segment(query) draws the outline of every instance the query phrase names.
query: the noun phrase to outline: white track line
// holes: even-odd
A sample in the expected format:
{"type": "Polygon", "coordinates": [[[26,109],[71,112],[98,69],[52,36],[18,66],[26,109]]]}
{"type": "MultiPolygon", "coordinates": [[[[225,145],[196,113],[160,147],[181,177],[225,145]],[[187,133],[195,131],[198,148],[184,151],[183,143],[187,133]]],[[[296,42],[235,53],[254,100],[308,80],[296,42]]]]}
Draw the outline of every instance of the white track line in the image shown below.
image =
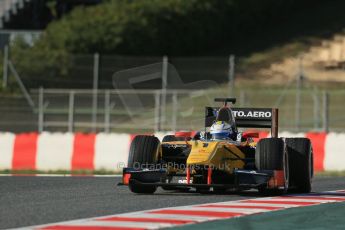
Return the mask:
{"type": "Polygon", "coordinates": [[[220,202],[216,204],[222,205],[241,206],[253,206],[253,205],[269,207],[280,208],[289,208],[298,207],[298,205],[286,204],[275,204],[259,203],[261,204],[254,203],[250,203],[251,200],[243,200],[247,202],[245,204],[243,201],[243,203],[239,201],[238,203],[226,202],[220,202]]]}
{"type": "Polygon", "coordinates": [[[139,213],[131,214],[132,213],[126,214],[120,214],[116,216],[123,217],[131,217],[150,218],[165,219],[176,220],[201,222],[209,220],[214,220],[219,218],[213,217],[194,216],[190,216],[175,214],[163,214],[149,213],[141,212],[143,213],[139,213]]]}
{"type": "Polygon", "coordinates": [[[304,199],[300,198],[292,199],[291,198],[285,199],[281,197],[277,198],[273,198],[260,200],[261,201],[266,201],[271,202],[269,201],[280,202],[291,202],[291,203],[295,202],[297,203],[295,204],[308,202],[313,203],[323,203],[334,202],[334,200],[330,200],[314,199],[304,199]]]}
{"type": "Polygon", "coordinates": [[[182,210],[197,211],[201,211],[220,212],[237,213],[246,214],[251,214],[255,213],[271,211],[272,210],[262,209],[254,209],[236,208],[229,208],[211,207],[201,207],[194,206],[190,207],[181,207],[171,208],[168,210],[182,210]]]}
{"type": "MultiPolygon", "coordinates": [[[[77,222],[66,225],[69,226],[77,226],[86,227],[91,226],[98,227],[96,226],[109,227],[119,227],[138,228],[155,229],[175,226],[178,224],[160,223],[140,222],[141,221],[136,222],[120,221],[102,221],[90,220],[92,221],[84,222],[77,222]]],[[[60,226],[60,224],[57,225],[60,226]]]]}

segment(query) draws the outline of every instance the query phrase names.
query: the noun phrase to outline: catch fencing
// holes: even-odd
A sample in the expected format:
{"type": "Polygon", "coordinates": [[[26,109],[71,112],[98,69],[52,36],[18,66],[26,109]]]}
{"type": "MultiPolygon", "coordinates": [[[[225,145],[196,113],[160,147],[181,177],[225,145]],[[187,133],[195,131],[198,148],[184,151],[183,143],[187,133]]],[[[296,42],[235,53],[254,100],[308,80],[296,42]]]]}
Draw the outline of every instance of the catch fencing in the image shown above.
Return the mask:
{"type": "MultiPolygon", "coordinates": [[[[204,126],[204,106],[218,106],[212,99],[228,95],[225,89],[184,90],[99,90],[96,95],[91,90],[55,90],[42,88],[38,91],[33,91],[38,99],[37,119],[39,131],[52,131],[117,132],[143,133],[150,132],[186,130],[202,130],[204,126]],[[93,103],[96,97],[97,103],[93,103]]],[[[280,129],[294,132],[307,131],[341,131],[345,129],[345,116],[341,98],[345,98],[345,91],[335,91],[329,92],[313,90],[302,90],[297,97],[296,90],[262,89],[260,90],[239,90],[234,92],[233,96],[237,97],[238,101],[234,107],[265,107],[279,108],[279,121],[280,129]]]]}
{"type": "Polygon", "coordinates": [[[129,132],[147,132],[175,130],[194,130],[203,129],[204,106],[217,106],[213,99],[217,97],[236,97],[238,101],[235,107],[272,107],[279,108],[279,124],[281,130],[296,131],[345,131],[345,109],[343,105],[345,91],[342,87],[322,88],[315,81],[328,81],[334,75],[341,79],[345,72],[338,69],[315,66],[317,56],[307,53],[304,57],[280,60],[276,63],[258,58],[238,58],[233,55],[213,57],[174,57],[164,56],[158,57],[106,55],[95,54],[91,55],[67,54],[56,56],[54,52],[46,59],[27,59],[25,53],[32,51],[6,47],[22,37],[27,46],[32,46],[40,33],[31,34],[6,32],[5,46],[3,54],[3,69],[2,86],[4,91],[1,95],[0,106],[0,130],[16,132],[36,131],[129,132]]]}

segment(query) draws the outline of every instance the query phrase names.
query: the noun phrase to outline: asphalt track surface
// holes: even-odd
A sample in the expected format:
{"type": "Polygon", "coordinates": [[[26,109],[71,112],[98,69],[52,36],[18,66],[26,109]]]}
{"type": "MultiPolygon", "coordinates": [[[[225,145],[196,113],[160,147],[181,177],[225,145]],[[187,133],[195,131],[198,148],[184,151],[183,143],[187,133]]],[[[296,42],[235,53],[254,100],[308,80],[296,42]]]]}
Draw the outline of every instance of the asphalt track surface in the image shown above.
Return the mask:
{"type": "MultiPolygon", "coordinates": [[[[168,192],[159,189],[154,195],[137,195],[130,192],[126,186],[116,186],[121,178],[102,177],[16,177],[0,177],[0,228],[4,229],[43,224],[82,218],[92,217],[150,209],[195,204],[227,201],[259,197],[258,193],[254,191],[249,191],[238,194],[234,193],[222,194],[199,194],[194,192],[184,193],[168,192]]],[[[313,191],[317,192],[341,189],[345,189],[345,177],[318,177],[314,179],[313,187],[313,191]]]]}

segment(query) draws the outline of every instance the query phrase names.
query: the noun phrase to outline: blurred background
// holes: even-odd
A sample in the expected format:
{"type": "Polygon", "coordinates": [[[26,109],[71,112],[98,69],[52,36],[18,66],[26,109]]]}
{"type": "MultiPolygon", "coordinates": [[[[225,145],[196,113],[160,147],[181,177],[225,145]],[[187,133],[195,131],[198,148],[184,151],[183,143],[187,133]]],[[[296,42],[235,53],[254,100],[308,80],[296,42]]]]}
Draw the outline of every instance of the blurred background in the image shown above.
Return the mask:
{"type": "Polygon", "coordinates": [[[146,133],[156,131],[196,130],[203,128],[204,107],[214,105],[213,97],[235,96],[239,99],[235,107],[278,107],[280,115],[280,129],[293,132],[328,131],[342,132],[345,128],[345,13],[345,1],[338,0],[188,0],[0,0],[0,131],[7,131],[16,133],[33,131],[146,133]]]}

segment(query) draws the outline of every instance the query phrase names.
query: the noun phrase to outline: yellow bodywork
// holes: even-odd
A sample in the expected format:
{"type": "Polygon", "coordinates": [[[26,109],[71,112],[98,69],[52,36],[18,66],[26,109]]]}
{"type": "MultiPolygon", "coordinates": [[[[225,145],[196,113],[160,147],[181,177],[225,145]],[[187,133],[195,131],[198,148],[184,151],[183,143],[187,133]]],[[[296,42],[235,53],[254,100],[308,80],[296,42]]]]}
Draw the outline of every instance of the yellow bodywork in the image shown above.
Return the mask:
{"type": "Polygon", "coordinates": [[[244,161],[238,159],[244,159],[245,157],[244,153],[235,145],[228,142],[222,141],[207,142],[199,141],[191,141],[188,143],[192,146],[191,151],[187,159],[187,166],[199,165],[200,166],[211,166],[215,168],[220,169],[229,173],[232,173],[235,168],[239,168],[240,169],[244,167],[244,161]]]}

